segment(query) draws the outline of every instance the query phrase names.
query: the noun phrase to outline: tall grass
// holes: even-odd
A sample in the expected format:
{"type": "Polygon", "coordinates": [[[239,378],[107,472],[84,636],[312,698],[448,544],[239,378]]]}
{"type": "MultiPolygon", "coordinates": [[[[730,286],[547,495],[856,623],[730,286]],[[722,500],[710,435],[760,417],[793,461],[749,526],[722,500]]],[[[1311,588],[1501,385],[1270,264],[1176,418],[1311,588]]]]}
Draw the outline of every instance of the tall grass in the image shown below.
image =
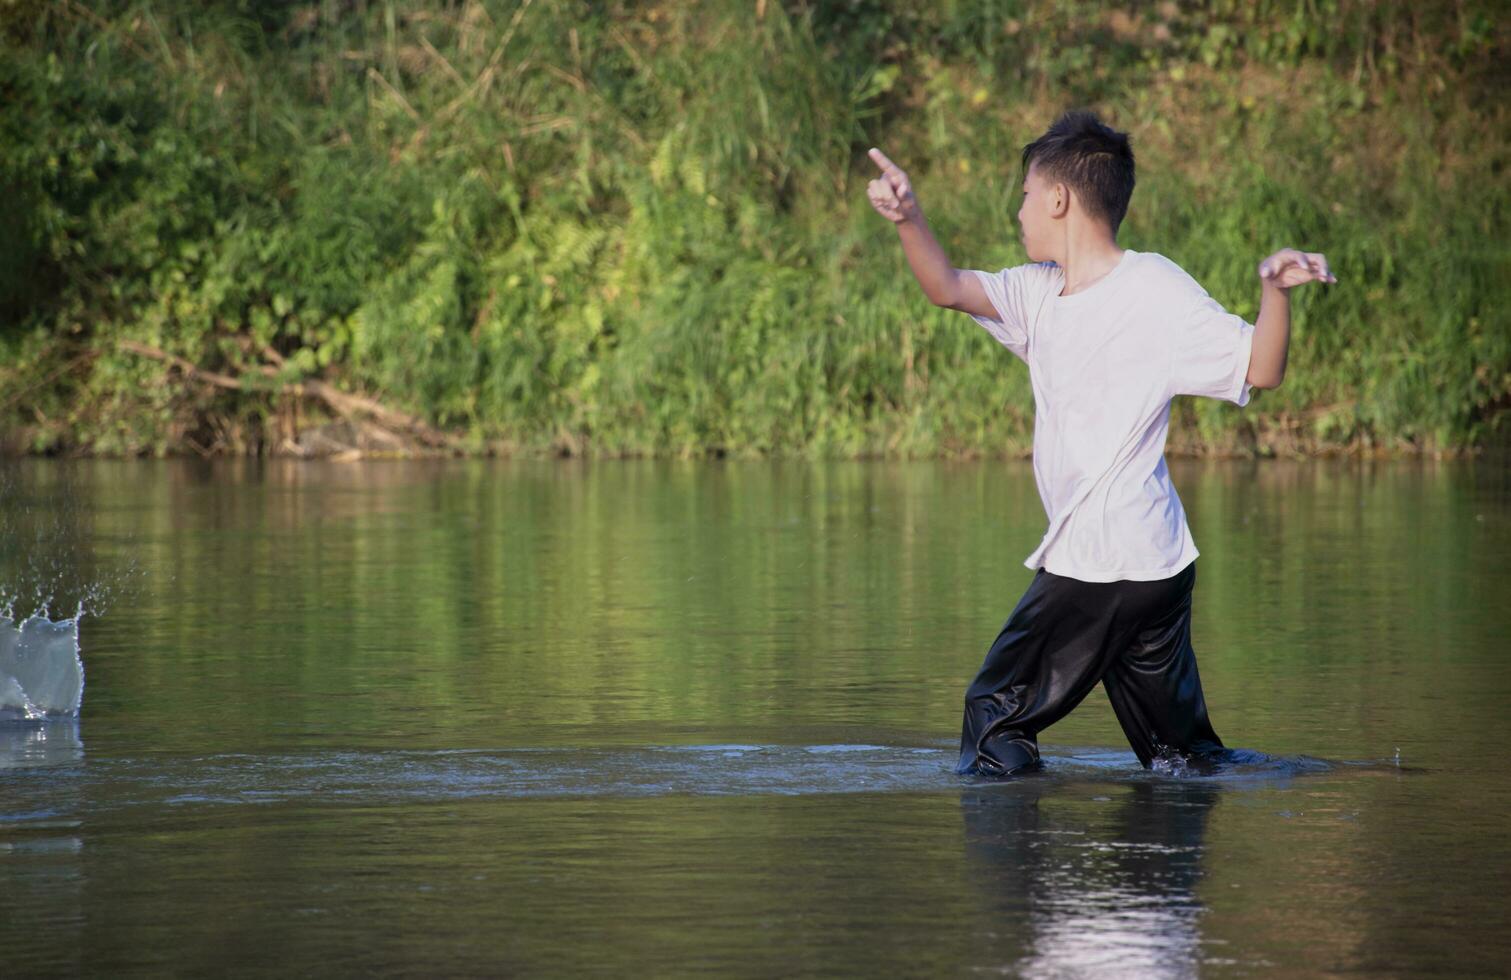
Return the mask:
{"type": "Polygon", "coordinates": [[[1257,314],[1256,260],[1286,244],[1328,252],[1339,286],[1296,292],[1288,381],[1244,409],[1182,400],[1173,447],[1187,452],[1458,451],[1490,439],[1511,400],[1505,83],[1508,28],[1488,0],[1450,6],[1355,0],[1161,5],[1133,15],[1090,3],[804,3],[324,2],[298,7],[177,1],[21,3],[0,6],[0,218],[19,231],[0,244],[0,417],[11,448],[45,453],[276,452],[324,417],[291,394],[300,379],[319,378],[422,416],[479,451],[593,454],[999,455],[1029,450],[1033,402],[1022,368],[964,316],[931,308],[911,279],[891,228],[866,206],[867,146],[881,145],[910,172],[935,229],[957,266],[993,269],[1025,261],[1012,232],[1019,149],[1065,107],[1089,104],[1133,135],[1141,172],[1121,244],[1170,255],[1237,314],[1257,314]],[[246,383],[226,391],[119,347],[126,339],[246,383]]]}

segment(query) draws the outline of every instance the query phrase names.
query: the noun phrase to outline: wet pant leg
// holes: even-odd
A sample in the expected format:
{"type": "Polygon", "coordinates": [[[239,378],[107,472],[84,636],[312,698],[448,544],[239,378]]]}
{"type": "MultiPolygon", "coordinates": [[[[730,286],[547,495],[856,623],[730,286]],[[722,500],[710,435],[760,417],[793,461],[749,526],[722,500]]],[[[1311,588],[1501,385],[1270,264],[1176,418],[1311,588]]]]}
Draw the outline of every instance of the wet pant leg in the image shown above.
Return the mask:
{"type": "Polygon", "coordinates": [[[1143,766],[1163,751],[1199,753],[1222,747],[1208,720],[1190,641],[1190,610],[1196,570],[1193,563],[1171,578],[1146,582],[1089,583],[1040,570],[990,648],[980,671],[967,690],[957,773],[1006,774],[1038,764],[1037,735],[1075,708],[1099,681],[1104,681],[1119,721],[1143,766]]]}
{"type": "Polygon", "coordinates": [[[1190,636],[1195,567],[1194,563],[1176,577],[1181,586],[1179,595],[1162,614],[1146,625],[1110,665],[1102,681],[1122,729],[1142,764],[1147,768],[1154,758],[1174,752],[1182,756],[1210,754],[1224,747],[1210,724],[1190,636]]]}
{"type": "Polygon", "coordinates": [[[1128,591],[1118,587],[1137,583],[1089,583],[1039,570],[993,643],[980,670],[967,690],[957,773],[1006,774],[1038,764],[1037,734],[1068,714],[1100,681],[1112,657],[1131,643],[1138,626],[1139,603],[1125,602],[1128,591]]]}

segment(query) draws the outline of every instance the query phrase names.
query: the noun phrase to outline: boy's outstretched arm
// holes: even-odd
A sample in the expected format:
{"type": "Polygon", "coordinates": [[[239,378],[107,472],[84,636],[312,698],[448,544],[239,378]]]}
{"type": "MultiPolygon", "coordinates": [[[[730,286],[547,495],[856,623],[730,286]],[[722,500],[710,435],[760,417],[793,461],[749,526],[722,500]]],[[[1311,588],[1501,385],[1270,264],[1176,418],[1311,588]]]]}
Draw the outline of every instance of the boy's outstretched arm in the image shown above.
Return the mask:
{"type": "Polygon", "coordinates": [[[1320,253],[1307,253],[1294,249],[1282,249],[1262,261],[1258,268],[1262,289],[1260,313],[1256,321],[1247,376],[1248,384],[1258,388],[1274,388],[1279,386],[1285,374],[1290,328],[1289,289],[1306,282],[1337,283],[1336,278],[1330,273],[1325,256],[1320,253]]]}
{"type": "Polygon", "coordinates": [[[928,226],[907,175],[878,149],[872,148],[868,154],[882,171],[882,176],[868,184],[868,197],[875,210],[895,224],[911,269],[930,301],[937,305],[993,319],[999,315],[990,302],[977,278],[952,266],[928,226]]]}

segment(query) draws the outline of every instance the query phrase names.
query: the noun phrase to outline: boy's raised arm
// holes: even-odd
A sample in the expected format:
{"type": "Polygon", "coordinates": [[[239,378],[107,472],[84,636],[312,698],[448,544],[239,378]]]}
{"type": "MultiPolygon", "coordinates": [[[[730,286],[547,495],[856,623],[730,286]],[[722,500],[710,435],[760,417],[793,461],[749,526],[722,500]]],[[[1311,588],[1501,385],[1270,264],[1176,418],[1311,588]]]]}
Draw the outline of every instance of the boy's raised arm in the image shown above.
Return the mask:
{"type": "Polygon", "coordinates": [[[881,170],[882,175],[868,184],[868,198],[876,211],[895,224],[909,265],[927,297],[936,305],[984,317],[998,316],[976,276],[953,267],[929,228],[906,174],[878,149],[872,148],[868,154],[881,170]]]}
{"type": "Polygon", "coordinates": [[[1290,329],[1289,289],[1307,282],[1318,281],[1327,284],[1337,283],[1337,278],[1331,274],[1325,255],[1287,248],[1276,252],[1262,261],[1258,270],[1262,285],[1260,313],[1256,321],[1247,379],[1253,387],[1274,388],[1281,384],[1286,370],[1290,329]]]}

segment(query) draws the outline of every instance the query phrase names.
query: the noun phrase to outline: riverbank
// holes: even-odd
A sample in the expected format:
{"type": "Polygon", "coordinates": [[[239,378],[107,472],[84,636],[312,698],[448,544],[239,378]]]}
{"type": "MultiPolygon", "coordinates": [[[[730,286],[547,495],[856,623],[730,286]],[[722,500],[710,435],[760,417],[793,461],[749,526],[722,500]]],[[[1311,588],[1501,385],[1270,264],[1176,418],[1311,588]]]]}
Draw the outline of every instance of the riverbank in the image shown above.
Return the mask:
{"type": "Polygon", "coordinates": [[[23,1],[0,15],[0,217],[19,230],[0,250],[0,448],[12,453],[75,455],[492,455],[969,458],[1028,454],[1033,400],[1022,368],[966,317],[929,306],[909,274],[892,229],[865,204],[866,148],[880,144],[909,171],[939,239],[958,267],[995,269],[1025,261],[1013,232],[1019,150],[1067,105],[1090,105],[1133,136],[1140,178],[1120,242],[1172,257],[1236,315],[1258,314],[1257,259],[1288,244],[1327,252],[1338,286],[1295,293],[1288,380],[1245,407],[1177,401],[1172,454],[1242,456],[1459,454],[1504,438],[1511,391],[1508,147],[1508,26],[1492,4],[1322,3],[1315,14],[1236,7],[1220,14],[1167,3],[1138,13],[1031,2],[1014,18],[992,10],[762,3],[595,7],[529,3],[260,8],[154,0],[118,8],[23,1]]]}

